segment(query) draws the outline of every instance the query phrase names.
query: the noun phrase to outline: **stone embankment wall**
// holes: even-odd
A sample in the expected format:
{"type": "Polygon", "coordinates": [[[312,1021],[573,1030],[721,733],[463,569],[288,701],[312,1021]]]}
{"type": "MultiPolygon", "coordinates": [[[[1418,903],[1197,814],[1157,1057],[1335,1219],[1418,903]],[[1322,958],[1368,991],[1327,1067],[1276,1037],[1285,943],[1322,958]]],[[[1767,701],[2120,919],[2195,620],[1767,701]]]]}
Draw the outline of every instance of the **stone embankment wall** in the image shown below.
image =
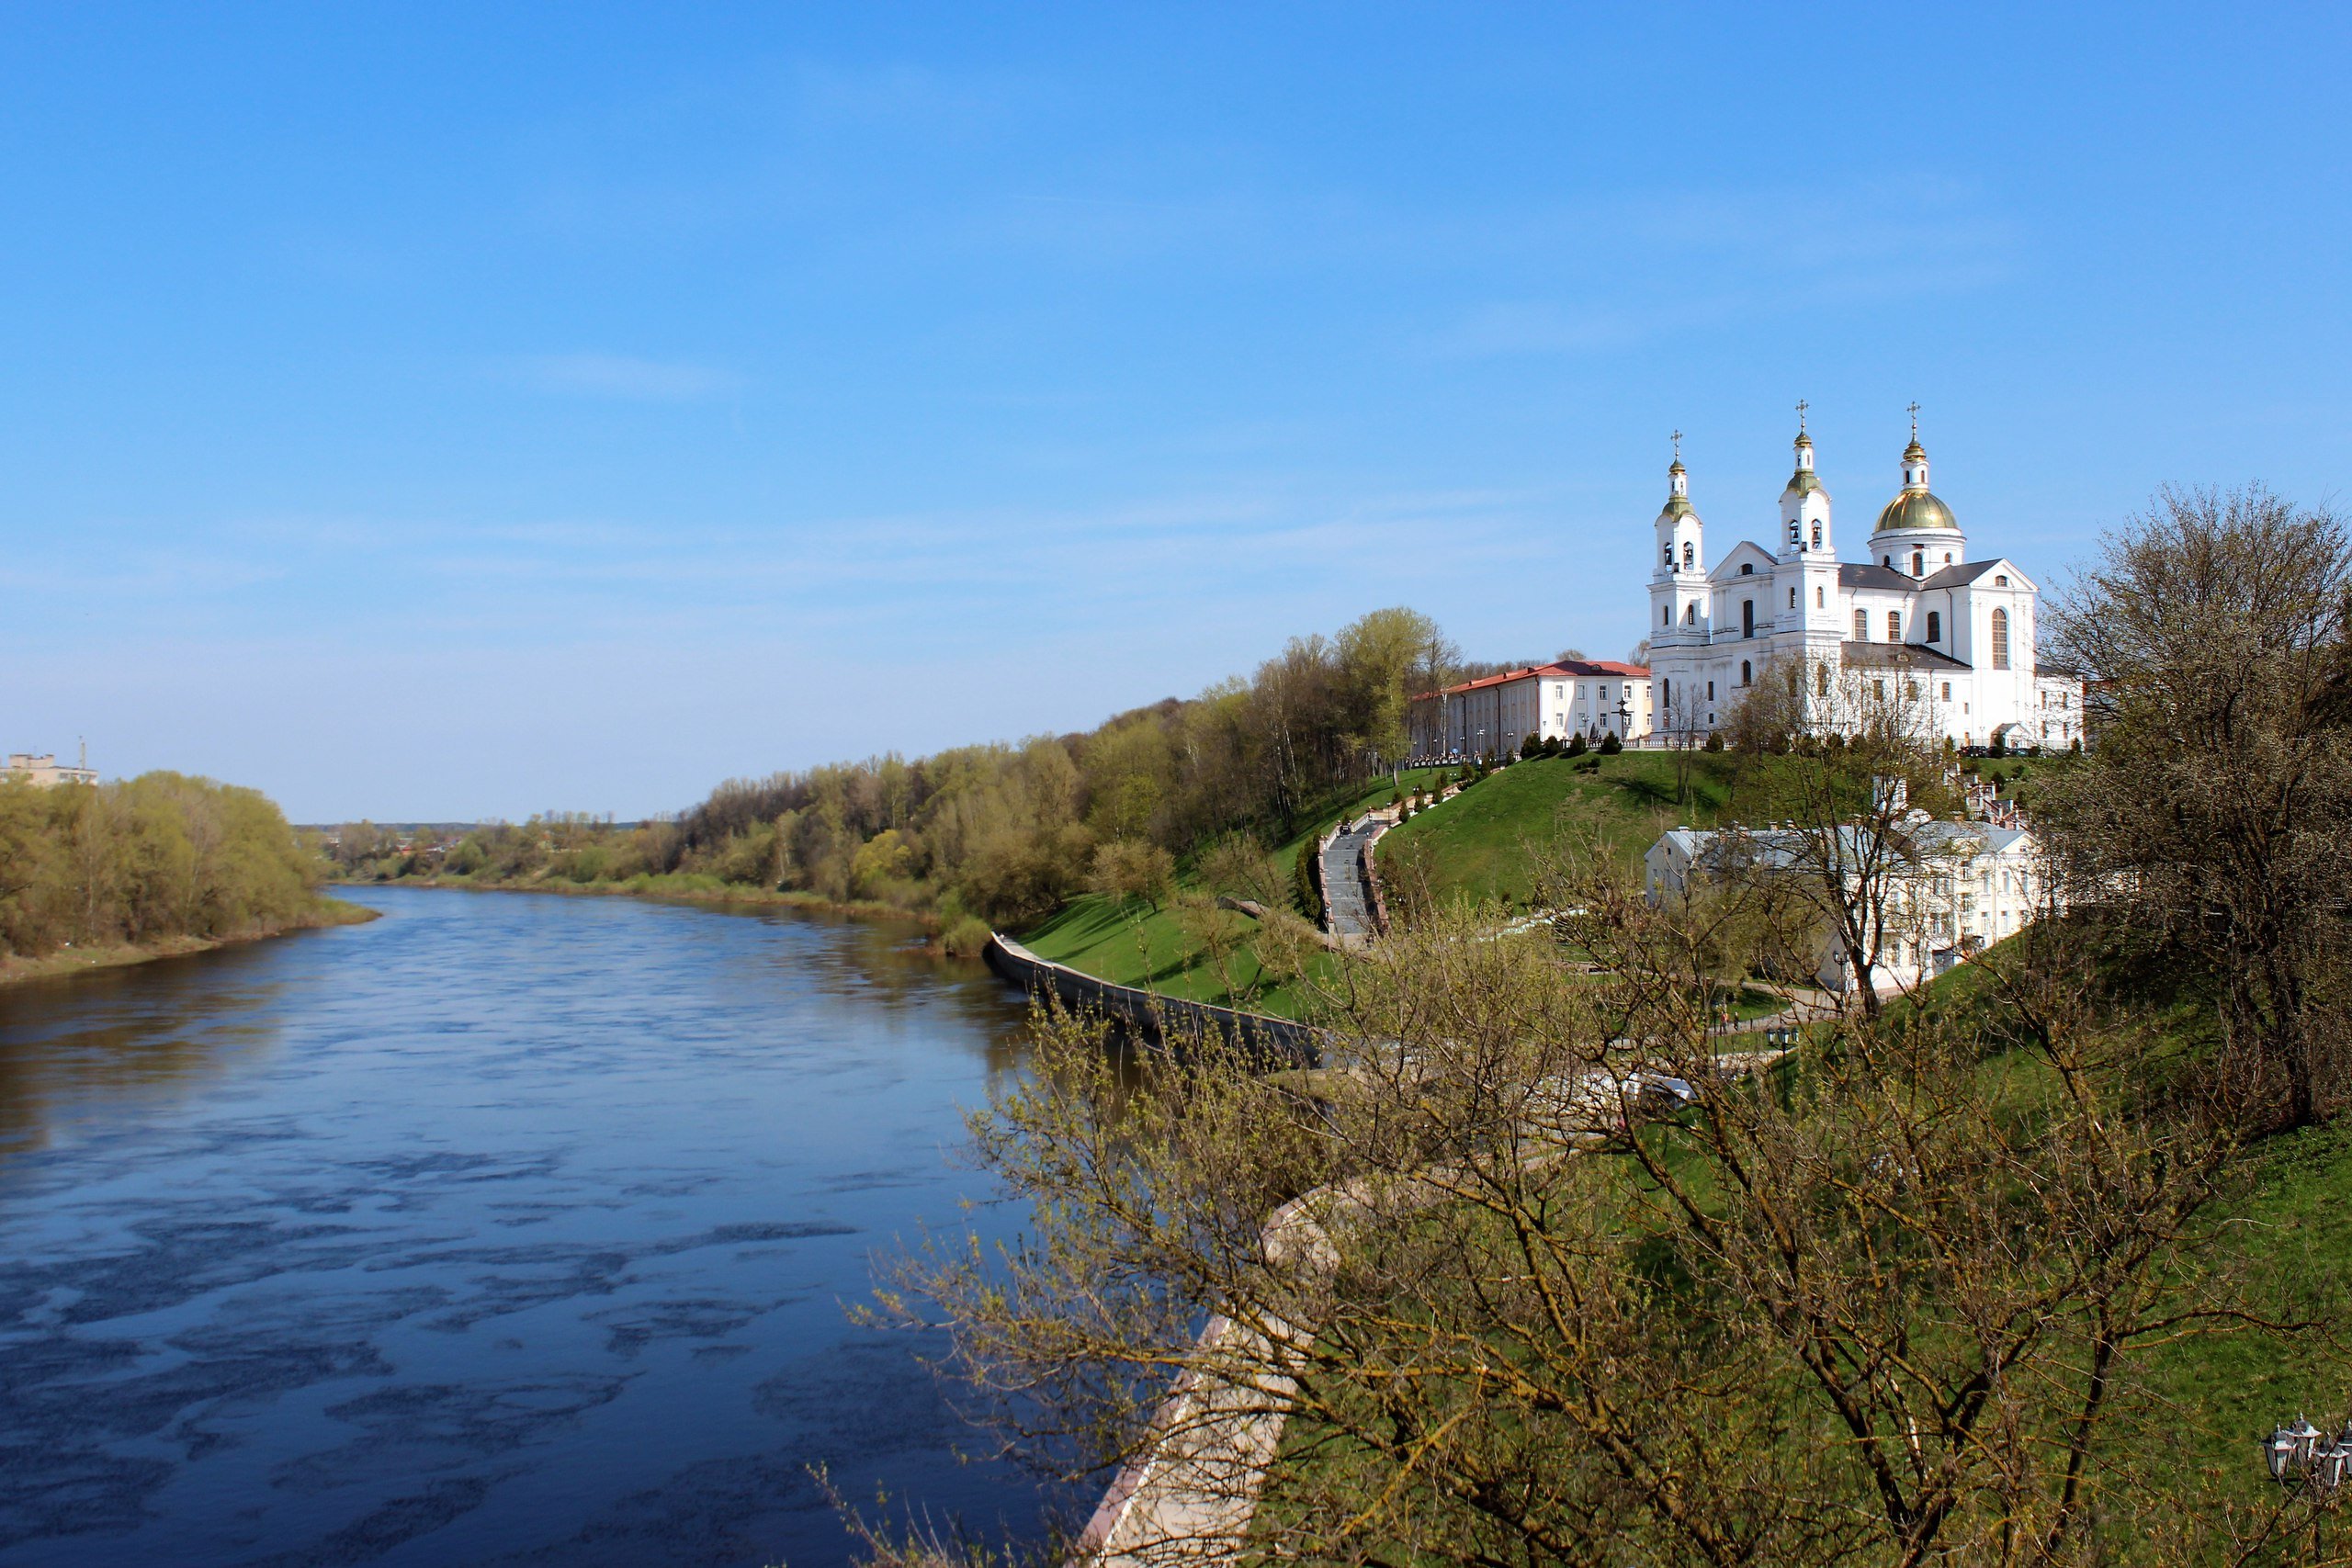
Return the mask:
{"type": "Polygon", "coordinates": [[[1069,1010],[1109,1018],[1149,1039],[1180,1042],[1214,1034],[1309,1065],[1320,1059],[1321,1032],[1294,1021],[1166,996],[1106,981],[1039,957],[1016,942],[992,932],[983,956],[990,968],[1033,995],[1049,994],[1069,1010]]]}

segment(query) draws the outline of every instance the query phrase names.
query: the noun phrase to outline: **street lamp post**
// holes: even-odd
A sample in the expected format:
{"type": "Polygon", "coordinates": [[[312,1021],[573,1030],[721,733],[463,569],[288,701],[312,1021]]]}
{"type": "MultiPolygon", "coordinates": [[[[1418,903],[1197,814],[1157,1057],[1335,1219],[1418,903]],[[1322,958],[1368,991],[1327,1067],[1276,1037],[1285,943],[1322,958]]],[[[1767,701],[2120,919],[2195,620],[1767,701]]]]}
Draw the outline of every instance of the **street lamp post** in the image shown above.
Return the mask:
{"type": "Polygon", "coordinates": [[[2277,1427],[2261,1444],[2264,1461],[2272,1479],[2283,1486],[2330,1491],[2352,1476],[2352,1421],[2348,1421],[2332,1441],[2301,1415],[2292,1425],[2277,1427]]]}

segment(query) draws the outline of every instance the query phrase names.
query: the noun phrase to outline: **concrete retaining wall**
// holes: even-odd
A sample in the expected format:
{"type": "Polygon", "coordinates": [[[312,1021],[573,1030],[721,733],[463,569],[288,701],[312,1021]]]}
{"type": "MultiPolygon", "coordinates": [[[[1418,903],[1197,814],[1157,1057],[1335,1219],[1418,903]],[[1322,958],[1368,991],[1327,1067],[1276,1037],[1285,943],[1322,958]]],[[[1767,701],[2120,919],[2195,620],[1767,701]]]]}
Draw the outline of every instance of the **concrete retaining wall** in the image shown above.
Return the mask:
{"type": "Polygon", "coordinates": [[[1070,1010],[1110,1018],[1152,1040],[1181,1042],[1214,1033],[1309,1066],[1319,1060],[1322,1032],[1304,1023],[1210,1004],[1166,997],[1134,987],[1117,985],[1041,958],[1015,942],[992,932],[983,956],[990,968],[1031,994],[1048,993],[1070,1010]]]}

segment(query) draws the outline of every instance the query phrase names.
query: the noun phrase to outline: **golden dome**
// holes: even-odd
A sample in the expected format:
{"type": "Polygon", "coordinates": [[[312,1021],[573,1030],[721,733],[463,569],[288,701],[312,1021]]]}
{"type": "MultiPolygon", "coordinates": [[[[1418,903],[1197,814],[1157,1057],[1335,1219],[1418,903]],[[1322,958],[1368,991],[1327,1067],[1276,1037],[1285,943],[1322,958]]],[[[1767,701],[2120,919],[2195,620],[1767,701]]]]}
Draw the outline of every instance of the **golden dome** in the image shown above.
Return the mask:
{"type": "Polygon", "coordinates": [[[1958,531],[1958,524],[1947,505],[1926,489],[1906,489],[1891,501],[1881,513],[1873,528],[1873,534],[1900,530],[1926,530],[1958,531]]]}

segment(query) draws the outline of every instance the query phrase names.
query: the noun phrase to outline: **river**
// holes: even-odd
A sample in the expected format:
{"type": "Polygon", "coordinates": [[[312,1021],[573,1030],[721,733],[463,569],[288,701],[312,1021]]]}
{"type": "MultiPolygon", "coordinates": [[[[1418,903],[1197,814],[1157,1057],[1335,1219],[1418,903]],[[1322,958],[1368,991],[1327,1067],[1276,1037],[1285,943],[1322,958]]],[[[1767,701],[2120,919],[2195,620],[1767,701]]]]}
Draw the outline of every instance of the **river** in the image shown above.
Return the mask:
{"type": "Polygon", "coordinates": [[[872,1258],[930,1222],[1002,1233],[1014,1217],[956,1157],[960,1112],[1018,1065],[1019,999],[976,966],[927,958],[908,932],[777,910],[749,914],[607,898],[366,888],[350,896],[384,912],[379,921],[0,991],[0,1567],[253,1564],[834,1564],[855,1549],[808,1471],[823,1462],[845,1493],[990,1529],[1034,1529],[1037,1494],[1017,1475],[953,1455],[973,1442],[919,1360],[939,1336],[852,1326],[842,1305],[868,1296],[872,1258]]]}

